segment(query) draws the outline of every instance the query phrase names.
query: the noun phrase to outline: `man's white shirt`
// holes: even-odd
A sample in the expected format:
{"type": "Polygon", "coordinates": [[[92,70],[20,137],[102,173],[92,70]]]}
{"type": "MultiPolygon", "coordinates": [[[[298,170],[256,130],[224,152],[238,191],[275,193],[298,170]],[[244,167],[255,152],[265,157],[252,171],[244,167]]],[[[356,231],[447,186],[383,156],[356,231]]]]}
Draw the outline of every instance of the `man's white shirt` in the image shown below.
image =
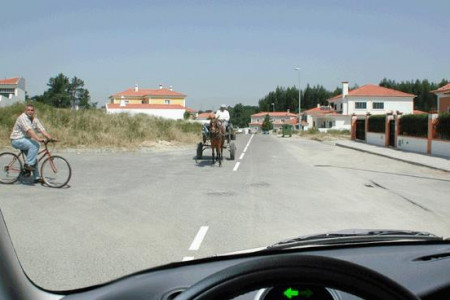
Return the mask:
{"type": "Polygon", "coordinates": [[[220,120],[222,120],[229,121],[230,117],[229,112],[226,110],[223,111],[219,110],[218,110],[215,115],[215,117],[219,119],[220,120]]]}

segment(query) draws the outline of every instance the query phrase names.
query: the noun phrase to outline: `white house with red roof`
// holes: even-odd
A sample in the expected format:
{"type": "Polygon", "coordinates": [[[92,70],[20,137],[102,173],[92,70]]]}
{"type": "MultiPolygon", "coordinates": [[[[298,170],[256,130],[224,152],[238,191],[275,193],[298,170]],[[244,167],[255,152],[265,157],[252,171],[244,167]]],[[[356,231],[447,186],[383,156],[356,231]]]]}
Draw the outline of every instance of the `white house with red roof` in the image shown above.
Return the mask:
{"type": "Polygon", "coordinates": [[[248,124],[251,130],[256,132],[261,130],[262,124],[266,115],[269,115],[269,117],[272,122],[274,129],[281,129],[284,124],[290,124],[288,125],[298,126],[298,114],[290,113],[289,110],[286,112],[262,112],[255,114],[251,115],[251,122],[248,124]]]}
{"type": "Polygon", "coordinates": [[[365,116],[368,114],[380,114],[395,113],[410,114],[414,113],[414,99],[417,95],[411,94],[371,84],[368,84],[352,90],[349,90],[348,82],[342,82],[342,94],[334,97],[327,100],[329,104],[329,108],[317,108],[305,112],[308,124],[308,128],[314,127],[326,131],[329,129],[336,129],[340,130],[344,129],[351,130],[351,119],[352,115],[361,116],[365,116]]]}
{"type": "Polygon", "coordinates": [[[215,117],[215,113],[213,112],[205,112],[198,114],[196,120],[200,123],[205,124],[209,124],[211,119],[215,117]]]}
{"type": "Polygon", "coordinates": [[[318,105],[317,107],[303,112],[304,120],[306,120],[306,123],[303,128],[305,130],[312,128],[317,128],[321,131],[326,131],[329,129],[336,129],[340,130],[347,129],[349,130],[351,126],[350,119],[348,116],[335,111],[331,106],[324,106],[318,105]]]}
{"type": "Polygon", "coordinates": [[[0,107],[4,107],[20,101],[25,101],[25,97],[26,93],[25,88],[25,79],[21,77],[12,78],[0,80],[0,107]]]}
{"type": "Polygon", "coordinates": [[[110,101],[106,106],[106,111],[111,114],[116,113],[124,113],[135,114],[142,113],[159,117],[174,119],[183,119],[185,111],[190,111],[190,109],[186,107],[186,95],[178,92],[173,91],[172,86],[168,89],[160,85],[158,89],[140,89],[136,83],[135,87],[115,94],[109,97],[110,101]]]}
{"type": "Polygon", "coordinates": [[[404,114],[412,114],[414,109],[414,99],[417,95],[410,94],[395,90],[371,84],[368,84],[358,88],[349,91],[348,82],[342,82],[342,95],[339,95],[327,100],[334,109],[344,115],[350,115],[354,114],[358,115],[375,114],[385,114],[388,112],[400,112],[404,114]]]}
{"type": "Polygon", "coordinates": [[[431,92],[437,95],[437,111],[440,112],[450,112],[450,83],[436,90],[432,91],[431,92]]]}

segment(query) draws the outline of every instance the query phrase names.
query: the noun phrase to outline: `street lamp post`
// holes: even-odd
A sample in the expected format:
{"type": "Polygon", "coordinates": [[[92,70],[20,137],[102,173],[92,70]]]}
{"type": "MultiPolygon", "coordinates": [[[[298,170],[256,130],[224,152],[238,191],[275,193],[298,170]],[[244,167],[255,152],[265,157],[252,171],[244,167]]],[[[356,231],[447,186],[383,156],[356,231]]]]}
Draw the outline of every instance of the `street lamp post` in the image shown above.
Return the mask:
{"type": "Polygon", "coordinates": [[[299,87],[298,85],[299,93],[299,120],[298,118],[299,122],[299,130],[302,130],[301,123],[301,96],[300,79],[300,69],[301,68],[297,67],[295,69],[298,73],[298,79],[299,87]]]}

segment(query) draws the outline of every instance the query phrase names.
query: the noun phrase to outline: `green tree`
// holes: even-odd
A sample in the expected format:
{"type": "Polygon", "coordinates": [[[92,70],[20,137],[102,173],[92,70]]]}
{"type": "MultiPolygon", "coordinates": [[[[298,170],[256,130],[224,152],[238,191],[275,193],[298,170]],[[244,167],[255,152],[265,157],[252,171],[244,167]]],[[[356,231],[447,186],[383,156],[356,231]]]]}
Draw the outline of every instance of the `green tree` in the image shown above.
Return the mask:
{"type": "Polygon", "coordinates": [[[49,87],[47,91],[45,91],[43,95],[34,96],[32,100],[44,103],[55,107],[62,108],[76,107],[87,108],[96,107],[96,103],[90,103],[90,95],[88,90],[84,88],[84,81],[76,77],[76,76],[71,79],[61,73],[56,76],[49,79],[47,86],[49,87]]]}
{"type": "Polygon", "coordinates": [[[243,127],[247,127],[251,120],[251,115],[259,112],[260,111],[258,107],[256,106],[249,106],[239,103],[234,106],[229,108],[230,117],[230,121],[234,126],[243,127]]]}
{"type": "Polygon", "coordinates": [[[436,109],[436,97],[431,91],[443,86],[448,83],[448,80],[442,79],[440,83],[436,83],[430,82],[426,79],[421,80],[417,79],[414,81],[406,81],[398,82],[384,78],[380,83],[380,87],[381,86],[389,88],[416,95],[416,97],[414,100],[414,109],[426,111],[428,112],[436,109]]]}
{"type": "Polygon", "coordinates": [[[272,129],[273,127],[273,125],[268,114],[267,114],[264,119],[262,125],[262,130],[264,131],[268,131],[272,129]]]}

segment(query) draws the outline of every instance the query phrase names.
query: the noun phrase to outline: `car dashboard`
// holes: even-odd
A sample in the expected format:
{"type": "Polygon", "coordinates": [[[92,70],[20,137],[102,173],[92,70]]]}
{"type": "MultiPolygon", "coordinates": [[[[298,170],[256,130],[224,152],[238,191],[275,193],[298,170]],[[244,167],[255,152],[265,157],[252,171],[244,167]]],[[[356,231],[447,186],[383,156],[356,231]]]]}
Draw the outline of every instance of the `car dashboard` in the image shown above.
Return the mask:
{"type": "MultiPolygon", "coordinates": [[[[448,299],[450,292],[450,243],[416,243],[412,244],[396,243],[384,245],[356,245],[341,247],[315,247],[311,249],[292,249],[213,257],[182,263],[176,263],[131,275],[107,284],[92,288],[75,291],[62,298],[67,300],[88,299],[144,299],[167,300],[174,299],[193,284],[214,273],[232,266],[258,259],[263,256],[267,258],[285,256],[302,256],[309,255],[329,257],[347,261],[361,265],[385,275],[403,286],[422,299],[448,299]]],[[[273,286],[269,285],[265,288],[244,293],[233,299],[360,299],[355,296],[337,289],[326,287],[302,285],[279,285],[273,286]]]]}

